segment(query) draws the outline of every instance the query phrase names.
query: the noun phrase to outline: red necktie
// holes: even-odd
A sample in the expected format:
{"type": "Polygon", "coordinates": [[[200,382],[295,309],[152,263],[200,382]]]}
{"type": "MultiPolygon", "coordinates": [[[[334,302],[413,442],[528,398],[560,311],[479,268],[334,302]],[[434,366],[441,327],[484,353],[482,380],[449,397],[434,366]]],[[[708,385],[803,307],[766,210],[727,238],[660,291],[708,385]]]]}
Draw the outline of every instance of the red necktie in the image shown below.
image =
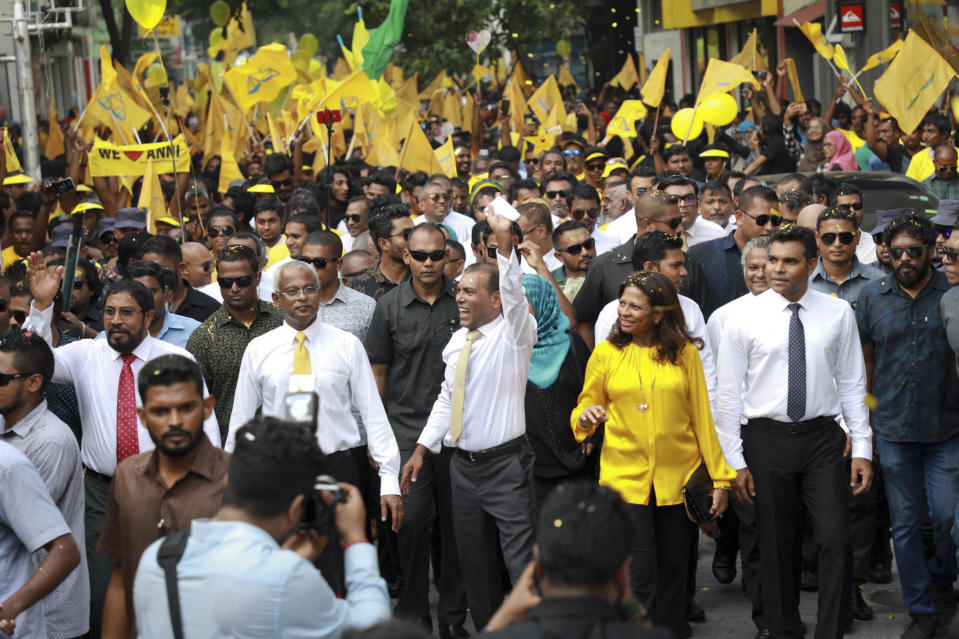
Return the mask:
{"type": "Polygon", "coordinates": [[[133,354],[122,355],[123,366],[119,380],[117,411],[117,442],[116,451],[118,464],[126,458],[139,453],[136,412],[136,403],[134,383],[134,377],[131,365],[136,358],[133,354]]]}

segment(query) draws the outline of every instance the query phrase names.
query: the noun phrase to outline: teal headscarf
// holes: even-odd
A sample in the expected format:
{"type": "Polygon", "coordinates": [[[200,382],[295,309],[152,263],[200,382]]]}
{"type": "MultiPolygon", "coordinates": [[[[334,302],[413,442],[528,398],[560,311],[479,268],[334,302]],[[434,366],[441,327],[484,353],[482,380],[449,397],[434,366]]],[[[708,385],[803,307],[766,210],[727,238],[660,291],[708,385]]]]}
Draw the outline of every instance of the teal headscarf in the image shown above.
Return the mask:
{"type": "Polygon", "coordinates": [[[538,338],[532,354],[528,379],[540,388],[547,388],[555,382],[570,347],[570,339],[567,331],[570,325],[569,319],[562,313],[556,293],[547,280],[538,275],[527,274],[523,276],[523,282],[527,297],[531,304],[537,324],[538,338]]]}

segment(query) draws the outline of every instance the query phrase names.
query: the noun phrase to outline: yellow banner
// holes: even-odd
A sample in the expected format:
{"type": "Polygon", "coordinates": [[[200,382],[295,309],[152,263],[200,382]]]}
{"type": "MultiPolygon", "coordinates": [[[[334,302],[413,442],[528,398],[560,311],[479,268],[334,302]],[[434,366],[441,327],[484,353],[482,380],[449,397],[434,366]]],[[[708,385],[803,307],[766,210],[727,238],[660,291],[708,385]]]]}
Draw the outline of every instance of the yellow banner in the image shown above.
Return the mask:
{"type": "Polygon", "coordinates": [[[118,146],[97,138],[89,155],[89,165],[92,177],[119,176],[141,176],[145,174],[150,161],[154,161],[158,173],[173,172],[173,158],[175,158],[177,172],[188,172],[190,163],[190,154],[182,135],[175,138],[172,146],[166,142],[135,145],[118,146]]]}

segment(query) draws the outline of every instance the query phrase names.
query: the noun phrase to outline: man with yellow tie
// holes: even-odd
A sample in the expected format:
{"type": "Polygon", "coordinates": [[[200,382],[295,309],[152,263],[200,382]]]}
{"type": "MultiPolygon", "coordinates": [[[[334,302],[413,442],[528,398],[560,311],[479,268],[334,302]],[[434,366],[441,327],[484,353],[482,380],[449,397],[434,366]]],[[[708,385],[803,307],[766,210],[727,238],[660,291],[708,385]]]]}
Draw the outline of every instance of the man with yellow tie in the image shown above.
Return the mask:
{"type": "Polygon", "coordinates": [[[384,410],[364,347],[354,335],[317,320],[320,296],[320,286],[315,270],[308,264],[294,260],[280,266],[275,281],[273,299],[284,315],[284,324],[252,340],[246,348],[240,366],[226,449],[233,451],[235,432],[261,409],[264,416],[282,418],[284,414],[284,397],[290,391],[316,391],[319,403],[316,430],[317,440],[326,457],[330,474],[338,480],[362,487],[366,481],[360,472],[368,452],[377,465],[381,484],[380,493],[381,517],[384,522],[391,515],[393,531],[398,530],[402,521],[403,507],[399,491],[398,475],[400,460],[397,444],[384,410]],[[351,410],[355,406],[366,430],[366,443],[351,410]]]}
{"type": "Polygon", "coordinates": [[[525,434],[525,391],[532,351],[537,337],[536,322],[529,310],[522,284],[522,272],[518,256],[514,254],[509,219],[494,214],[487,217],[498,242],[497,264],[477,263],[465,269],[456,298],[462,327],[452,336],[442,355],[446,366],[443,384],[415,451],[402,470],[401,486],[407,492],[418,475],[427,451],[439,452],[442,444],[455,450],[449,470],[453,505],[453,525],[469,608],[476,628],[483,628],[502,601],[503,591],[497,568],[497,540],[514,585],[532,557],[535,498],[533,487],[533,454],[525,434]]]}

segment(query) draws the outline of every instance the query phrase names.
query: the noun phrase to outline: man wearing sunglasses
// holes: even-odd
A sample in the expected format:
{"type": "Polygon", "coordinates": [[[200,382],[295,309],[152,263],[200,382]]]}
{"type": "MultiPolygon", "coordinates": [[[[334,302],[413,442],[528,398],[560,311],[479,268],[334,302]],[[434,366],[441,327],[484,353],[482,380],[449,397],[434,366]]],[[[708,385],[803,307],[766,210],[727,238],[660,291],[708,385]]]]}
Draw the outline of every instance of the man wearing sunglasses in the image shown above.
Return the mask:
{"type": "Polygon", "coordinates": [[[222,208],[217,208],[206,218],[205,225],[207,234],[206,239],[207,246],[212,254],[214,258],[219,254],[226,245],[229,238],[237,232],[238,225],[238,221],[234,213],[228,209],[222,208]]]}
{"type": "Polygon", "coordinates": [[[583,222],[576,220],[570,220],[559,225],[553,232],[553,242],[556,255],[562,266],[551,271],[551,275],[571,303],[584,283],[589,265],[596,256],[596,240],[590,236],[588,228],[583,222]]]}
{"type": "Polygon", "coordinates": [[[877,269],[862,263],[856,255],[857,244],[861,237],[858,219],[851,209],[844,206],[825,208],[819,215],[816,228],[816,236],[820,255],[818,263],[809,281],[809,288],[847,300],[855,310],[860,292],[872,281],[882,277],[883,273],[877,269]]]}
{"type": "Polygon", "coordinates": [[[350,281],[350,287],[371,297],[375,300],[409,277],[409,267],[402,259],[407,246],[407,238],[414,225],[410,217],[410,209],[406,204],[395,202],[376,208],[370,222],[370,232],[380,257],[378,264],[358,275],[350,281]]]}
{"type": "Polygon", "coordinates": [[[682,223],[683,229],[680,234],[683,239],[684,250],[692,246],[714,239],[725,237],[726,233],[722,226],[707,220],[699,216],[699,202],[696,183],[686,177],[671,175],[663,178],[659,183],[656,188],[676,197],[678,202],[679,210],[683,218],[682,223]]]}
{"type": "MultiPolygon", "coordinates": [[[[547,270],[551,271],[561,267],[563,263],[556,257],[551,236],[553,228],[549,211],[546,205],[539,202],[531,202],[522,205],[517,209],[520,214],[518,222],[524,240],[534,243],[537,247],[547,270]]],[[[534,269],[523,260],[523,267],[524,273],[535,273],[534,269]]]]}
{"type": "Polygon", "coordinates": [[[701,265],[716,308],[748,293],[741,264],[741,249],[754,237],[769,235],[782,223],[778,199],[773,189],[763,186],[754,186],[746,189],[741,193],[735,213],[737,228],[728,235],[696,245],[689,250],[689,257],[701,265]]]}
{"type": "MultiPolygon", "coordinates": [[[[598,222],[602,214],[602,205],[598,192],[592,186],[585,184],[579,184],[573,190],[569,204],[570,216],[573,221],[581,222],[595,241],[596,254],[601,254],[613,249],[620,243],[614,236],[599,228],[598,222]]],[[[631,210],[632,203],[627,194],[624,194],[625,202],[618,204],[620,208],[628,206],[631,210]]],[[[624,191],[625,187],[618,190],[610,188],[618,193],[624,191]]]]}
{"type": "Polygon", "coordinates": [[[142,245],[141,259],[159,264],[174,273],[176,277],[170,308],[172,312],[202,322],[212,315],[219,307],[219,302],[193,287],[191,281],[198,281],[203,285],[208,284],[214,267],[209,251],[201,244],[194,242],[181,245],[172,238],[161,236],[153,236],[142,245]]]}
{"type": "Polygon", "coordinates": [[[936,237],[935,225],[919,213],[907,213],[894,220],[883,233],[895,271],[870,284],[860,293],[856,314],[867,370],[871,372],[868,389],[877,401],[870,414],[883,474],[902,595],[912,619],[903,636],[923,638],[935,636],[939,622],[945,624],[955,609],[956,543],[951,537],[959,494],[959,383],[954,354],[944,347],[948,339],[939,304],[949,288],[946,276],[931,267],[931,256],[936,237]],[[932,524],[932,558],[926,558],[920,523],[927,514],[932,524]]]}
{"type": "Polygon", "coordinates": [[[290,198],[292,192],[293,182],[293,170],[294,166],[292,161],[288,155],[281,153],[274,153],[267,156],[264,167],[264,171],[275,191],[277,197],[282,203],[286,203],[290,198]]]}
{"type": "Polygon", "coordinates": [[[362,233],[369,240],[369,220],[372,201],[365,196],[357,196],[350,199],[347,204],[344,217],[338,225],[337,230],[341,235],[344,246],[344,252],[348,252],[353,249],[354,244],[362,233]]]}
{"type": "Polygon", "coordinates": [[[376,304],[375,300],[371,297],[341,284],[339,274],[342,263],[343,247],[340,237],[331,231],[321,230],[310,233],[304,242],[301,254],[294,259],[311,265],[316,272],[320,283],[320,302],[318,316],[320,320],[354,335],[361,340],[365,338],[376,304]]]}
{"type": "Polygon", "coordinates": [[[571,173],[561,172],[548,175],[545,180],[544,197],[550,209],[554,225],[558,225],[569,217],[569,198],[577,181],[571,173]]]}
{"type": "Polygon", "coordinates": [[[942,263],[943,250],[947,242],[951,237],[953,233],[953,229],[959,222],[959,200],[940,200],[936,215],[930,221],[935,225],[936,233],[936,252],[934,258],[934,264],[939,265],[942,263]]]}
{"type": "MultiPolygon", "coordinates": [[[[399,448],[402,462],[406,463],[415,451],[417,439],[424,428],[443,381],[442,354],[451,336],[459,327],[459,312],[456,301],[457,284],[443,274],[448,257],[445,237],[436,225],[424,222],[411,232],[404,257],[411,270],[411,277],[379,299],[365,342],[366,350],[399,448]]],[[[430,539],[434,520],[439,522],[441,542],[437,559],[441,568],[438,586],[439,598],[437,613],[440,637],[465,637],[462,628],[467,613],[462,575],[454,541],[449,466],[454,451],[448,447],[435,454],[427,454],[416,482],[404,497],[405,521],[398,534],[399,554],[405,585],[397,601],[396,616],[419,621],[430,619],[429,592],[430,539]]]]}
{"type": "Polygon", "coordinates": [[[105,261],[118,257],[118,241],[114,234],[115,222],[115,218],[102,218],[97,225],[97,233],[99,240],[99,247],[105,261]]]}
{"type": "MultiPolygon", "coordinates": [[[[845,206],[851,209],[858,221],[858,226],[862,225],[864,210],[862,195],[861,191],[855,185],[847,183],[841,183],[830,197],[833,206],[845,206]]],[[[861,263],[874,266],[878,260],[876,246],[870,234],[861,235],[856,250],[856,255],[861,263]]]]}
{"type": "Polygon", "coordinates": [[[417,206],[420,215],[413,221],[416,225],[426,222],[437,224],[443,224],[451,228],[456,235],[456,239],[466,248],[465,244],[471,236],[475,220],[451,209],[451,186],[438,180],[429,181],[419,192],[417,206]]]}

